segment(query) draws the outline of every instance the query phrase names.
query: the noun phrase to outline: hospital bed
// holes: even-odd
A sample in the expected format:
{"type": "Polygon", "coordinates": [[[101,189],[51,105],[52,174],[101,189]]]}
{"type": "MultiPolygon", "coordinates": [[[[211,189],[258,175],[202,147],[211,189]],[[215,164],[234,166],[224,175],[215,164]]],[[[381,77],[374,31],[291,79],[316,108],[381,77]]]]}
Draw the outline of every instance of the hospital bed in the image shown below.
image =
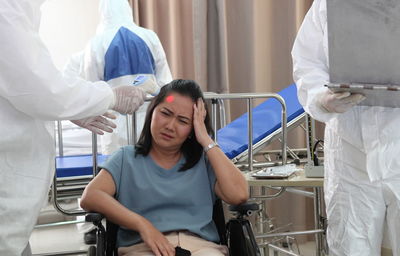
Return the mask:
{"type": "MultiPolygon", "coordinates": [[[[206,98],[221,105],[220,99],[242,99],[245,95],[248,99],[248,107],[252,110],[252,100],[256,98],[268,98],[272,97],[277,99],[277,101],[267,101],[256,107],[252,111],[220,129],[217,133],[217,139],[222,149],[234,162],[238,162],[238,159],[246,159],[250,154],[249,163],[252,164],[252,146],[247,150],[248,145],[254,143],[256,151],[262,144],[266,144],[281,133],[280,123],[284,121],[283,142],[283,158],[286,159],[286,107],[284,98],[278,94],[208,94],[206,98]],[[261,122],[254,122],[254,129],[249,130],[249,139],[246,143],[246,136],[237,136],[234,129],[239,129],[241,134],[246,127],[246,121],[243,125],[243,120],[250,116],[250,122],[261,120],[270,120],[258,125],[261,122]]],[[[60,208],[57,204],[58,200],[76,197],[81,194],[85,186],[96,173],[97,169],[92,166],[97,166],[97,161],[103,162],[108,157],[103,155],[97,154],[97,143],[96,136],[93,134],[93,142],[92,149],[95,153],[91,155],[63,156],[63,140],[61,122],[58,122],[58,135],[59,155],[56,160],[56,174],[54,178],[53,195],[53,201],[55,208],[65,214],[81,214],[81,211],[75,212],[66,211],[60,208]]],[[[282,95],[288,99],[289,105],[289,124],[293,123],[293,120],[296,114],[301,114],[296,107],[296,112],[290,97],[296,96],[294,89],[294,84],[281,92],[282,95]]],[[[131,133],[136,135],[136,130],[131,133]]],[[[134,118],[132,123],[135,123],[134,118]]]]}
{"type": "MultiPolygon", "coordinates": [[[[292,129],[304,122],[305,113],[297,98],[296,84],[292,84],[278,93],[276,96],[268,96],[268,94],[234,94],[243,98],[247,98],[248,104],[251,104],[251,99],[265,97],[278,99],[276,100],[267,100],[254,108],[248,107],[253,110],[245,114],[236,119],[232,122],[217,131],[217,140],[225,154],[235,163],[241,162],[252,157],[252,155],[256,153],[277,139],[282,137],[282,157],[284,162],[286,162],[286,149],[287,151],[286,139],[287,135],[285,129],[292,129]],[[243,131],[248,131],[248,136],[243,136],[243,131]],[[250,123],[252,129],[247,129],[250,123]]],[[[218,96],[218,98],[232,98],[231,94],[218,96]]]]}
{"type": "MultiPolygon", "coordinates": [[[[279,247],[273,241],[279,241],[279,237],[315,234],[316,240],[316,255],[322,255],[324,249],[323,236],[326,226],[325,220],[322,216],[321,190],[323,185],[323,178],[306,178],[304,171],[297,172],[294,176],[284,179],[257,179],[251,176],[259,169],[267,166],[284,165],[288,162],[287,151],[294,159],[301,160],[287,145],[287,132],[304,124],[307,144],[305,159],[301,159],[303,163],[312,164],[314,154],[313,150],[315,142],[314,135],[314,122],[304,111],[297,98],[297,90],[294,83],[276,94],[234,94],[207,95],[206,99],[211,99],[214,117],[216,105],[220,104],[220,100],[234,99],[247,100],[247,112],[227,125],[218,130],[215,139],[228,157],[239,167],[246,172],[246,177],[251,188],[251,197],[255,200],[265,200],[277,198],[287,191],[309,197],[314,199],[314,214],[315,230],[310,230],[278,233],[270,230],[261,230],[265,233],[255,236],[260,239],[260,245],[267,247],[264,252],[267,256],[269,249],[289,255],[299,255],[285,248],[279,247]],[[281,141],[280,161],[274,161],[256,162],[253,156],[262,151],[275,140],[281,141]],[[265,188],[279,191],[272,195],[267,195],[252,193],[255,187],[260,187],[265,193],[265,188]],[[257,98],[270,98],[253,109],[252,101],[257,98]],[[313,192],[306,191],[302,188],[312,188],[313,192]],[[267,238],[275,238],[270,240],[267,238]]],[[[217,126],[215,119],[213,119],[214,131],[217,126]]],[[[266,221],[261,217],[260,222],[266,221]]]]}
{"type": "MultiPolygon", "coordinates": [[[[277,163],[272,163],[272,165],[287,163],[287,150],[292,154],[294,153],[287,147],[287,131],[295,128],[307,121],[307,116],[298,101],[297,98],[296,86],[292,84],[276,94],[272,93],[249,93],[213,94],[205,94],[205,98],[211,102],[213,127],[216,131],[215,138],[221,148],[230,159],[238,166],[245,167],[246,171],[251,173],[255,169],[266,166],[271,165],[271,163],[254,163],[254,155],[276,140],[281,140],[280,161],[277,163]],[[248,112],[227,125],[219,124],[224,127],[217,130],[218,124],[216,117],[218,106],[220,117],[224,115],[224,109],[223,105],[226,100],[246,100],[248,112]],[[254,100],[260,98],[267,98],[267,100],[259,105],[253,108],[254,100]],[[246,130],[247,136],[243,135],[246,130]]],[[[82,215],[84,211],[70,211],[63,209],[58,203],[59,199],[80,195],[88,181],[97,173],[97,162],[103,162],[108,156],[97,155],[97,149],[96,136],[93,134],[93,155],[77,156],[59,156],[57,159],[56,171],[52,192],[54,205],[57,210],[67,215],[82,215]]],[[[136,131],[132,130],[131,142],[135,140],[136,131]]],[[[280,194],[286,189],[281,189],[280,194]]],[[[134,117],[131,123],[135,123],[134,117]]],[[[310,152],[308,152],[308,159],[310,156],[310,152]]],[[[60,133],[59,138],[63,139],[60,133]]],[[[62,147],[62,140],[59,145],[62,147]]]]}

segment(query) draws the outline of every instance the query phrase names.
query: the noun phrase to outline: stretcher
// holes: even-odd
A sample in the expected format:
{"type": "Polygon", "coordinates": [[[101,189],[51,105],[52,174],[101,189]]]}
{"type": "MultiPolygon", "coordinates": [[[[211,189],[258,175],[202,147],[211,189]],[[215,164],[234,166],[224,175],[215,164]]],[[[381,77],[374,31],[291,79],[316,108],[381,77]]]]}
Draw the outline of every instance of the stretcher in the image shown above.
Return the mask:
{"type": "MultiPolygon", "coordinates": [[[[314,215],[315,229],[311,230],[288,232],[275,232],[281,228],[273,226],[271,230],[262,228],[258,230],[259,234],[255,237],[261,239],[259,245],[266,248],[265,254],[270,248],[275,252],[279,251],[289,255],[300,255],[293,252],[291,248],[281,248],[277,242],[283,239],[287,239],[292,236],[314,234],[316,238],[316,255],[320,256],[324,249],[323,242],[323,236],[326,227],[322,216],[321,197],[323,182],[323,178],[309,178],[305,177],[304,171],[298,171],[294,174],[284,179],[261,179],[252,177],[260,170],[253,171],[253,167],[257,169],[261,166],[252,161],[253,156],[275,140],[281,140],[282,145],[280,167],[286,167],[286,153],[287,141],[285,133],[301,124],[306,123],[306,135],[308,143],[313,143],[313,136],[310,119],[303,109],[297,98],[297,86],[293,84],[277,93],[285,103],[280,102],[279,98],[272,95],[260,95],[269,98],[259,105],[233,121],[217,131],[216,136],[217,141],[224,153],[238,166],[244,167],[245,176],[250,186],[250,197],[266,207],[265,200],[276,198],[280,197],[285,191],[313,198],[314,204],[314,215]],[[275,194],[264,193],[268,190],[279,190],[275,194]],[[314,192],[304,191],[304,187],[313,188],[314,192]],[[248,160],[248,164],[243,164],[243,160],[248,160]],[[256,187],[260,187],[255,194],[256,187]],[[287,115],[281,115],[284,111],[287,115]]],[[[246,99],[250,101],[258,96],[249,94],[243,95],[223,95],[211,95],[207,98],[212,100],[237,98],[246,99]]],[[[263,212],[258,219],[258,225],[264,227],[264,222],[271,228],[271,219],[263,212]]],[[[309,162],[311,153],[307,144],[307,162],[309,162]]],[[[272,166],[278,163],[268,162],[260,163],[272,166]]]]}
{"type": "MultiPolygon", "coordinates": [[[[252,109],[253,119],[252,125],[253,137],[253,145],[254,151],[269,144],[279,136],[282,130],[281,123],[281,114],[282,108],[279,102],[274,99],[269,99],[252,109]]],[[[235,162],[247,158],[248,150],[248,139],[245,133],[248,123],[248,112],[241,116],[217,131],[218,144],[226,155],[235,162]]],[[[93,175],[93,162],[92,155],[79,155],[77,156],[58,156],[56,159],[56,172],[57,178],[73,177],[93,175]]],[[[297,93],[295,83],[277,93],[284,99],[286,104],[287,120],[287,124],[288,128],[294,127],[303,121],[305,113],[297,98],[297,93]]],[[[97,160],[101,163],[107,159],[106,155],[98,154],[97,160]]]]}
{"type": "MultiPolygon", "coordinates": [[[[282,131],[281,118],[281,114],[282,108],[280,104],[277,100],[270,98],[253,109],[253,121],[252,125],[253,135],[253,153],[255,153],[262,148],[266,146],[276,139],[280,137],[282,131]]],[[[218,143],[225,154],[234,162],[238,162],[247,159],[249,151],[248,148],[248,137],[244,135],[248,125],[248,113],[241,116],[217,131],[218,143]]],[[[297,90],[295,84],[291,84],[286,88],[277,93],[284,99],[286,104],[287,120],[287,126],[290,130],[304,121],[305,113],[297,98],[297,90]]]]}
{"type": "MultiPolygon", "coordinates": [[[[295,84],[294,83],[276,94],[228,94],[226,95],[216,94],[205,96],[209,99],[246,99],[267,96],[267,100],[252,109],[252,127],[253,147],[254,151],[250,150],[252,154],[263,147],[267,145],[277,138],[283,138],[284,144],[286,139],[282,134],[282,114],[284,111],[288,121],[287,126],[289,128],[301,123],[304,115],[304,111],[297,99],[297,93],[295,84]],[[269,97],[283,97],[282,101],[269,97]]],[[[102,163],[107,159],[107,155],[96,154],[97,158],[93,159],[92,155],[64,156],[57,157],[56,162],[56,168],[55,183],[61,193],[55,198],[58,198],[61,194],[74,196],[83,190],[85,183],[92,178],[95,171],[93,167],[93,160],[102,163]]],[[[246,113],[224,127],[217,131],[217,141],[224,153],[235,162],[247,159],[249,152],[248,146],[249,142],[248,136],[243,132],[247,130],[248,120],[248,113],[246,113]]],[[[62,139],[62,133],[58,136],[62,139]]],[[[283,149],[286,149],[286,143],[283,149]]],[[[62,156],[62,149],[60,149],[61,154],[62,156]]],[[[97,148],[97,144],[93,149],[97,148]]],[[[62,147],[62,140],[60,144],[62,147]]]]}
{"type": "MultiPolygon", "coordinates": [[[[249,167],[252,160],[252,155],[274,141],[280,139],[282,143],[282,158],[286,153],[286,131],[294,128],[306,121],[307,117],[297,98],[297,91],[294,83],[276,94],[206,94],[205,98],[213,103],[223,104],[223,100],[236,99],[246,99],[248,102],[248,107],[249,111],[222,128],[217,130],[216,135],[216,140],[225,154],[237,164],[241,164],[245,160],[249,160],[249,167]],[[253,108],[252,107],[252,101],[256,98],[268,98],[264,102],[253,108]],[[246,127],[251,126],[250,130],[246,127]]],[[[55,183],[59,184],[65,181],[71,182],[82,181],[81,191],[84,187],[83,182],[89,182],[84,178],[92,178],[95,171],[96,162],[101,163],[108,158],[104,155],[97,155],[97,158],[93,158],[91,154],[81,156],[70,156],[58,157],[57,160],[55,183]]],[[[251,187],[255,187],[259,186],[266,187],[281,187],[280,192],[273,197],[277,197],[285,191],[291,190],[285,187],[315,187],[314,193],[303,191],[299,191],[306,195],[314,198],[315,206],[316,216],[320,216],[319,204],[320,192],[323,183],[323,179],[311,179],[296,175],[284,180],[262,180],[256,179],[251,176],[251,169],[247,169],[246,176],[251,187]]],[[[303,234],[310,232],[315,234],[319,244],[322,241],[321,236],[322,228],[316,228],[315,230],[296,233],[303,234]]],[[[83,212],[75,211],[67,211],[55,205],[56,209],[67,215],[79,215],[83,212]]],[[[216,111],[212,111],[214,130],[217,121],[214,118],[216,111]]],[[[271,234],[269,235],[261,235],[260,238],[265,238],[269,236],[276,236],[280,234],[271,234]]],[[[318,219],[316,219],[316,227],[322,227],[318,219]]],[[[321,251],[321,246],[318,244],[317,253],[321,251]]],[[[58,198],[56,192],[53,198],[58,198]]],[[[282,164],[286,163],[283,159],[282,164]]],[[[296,189],[292,190],[299,193],[296,189]]],[[[97,148],[96,144],[93,149],[97,148]]]]}
{"type": "MultiPolygon", "coordinates": [[[[56,172],[57,178],[63,178],[75,176],[84,176],[93,175],[93,159],[92,155],[78,155],[76,156],[60,156],[56,157],[56,172]]],[[[107,159],[108,155],[97,154],[97,160],[99,164],[103,163],[107,159]]]]}

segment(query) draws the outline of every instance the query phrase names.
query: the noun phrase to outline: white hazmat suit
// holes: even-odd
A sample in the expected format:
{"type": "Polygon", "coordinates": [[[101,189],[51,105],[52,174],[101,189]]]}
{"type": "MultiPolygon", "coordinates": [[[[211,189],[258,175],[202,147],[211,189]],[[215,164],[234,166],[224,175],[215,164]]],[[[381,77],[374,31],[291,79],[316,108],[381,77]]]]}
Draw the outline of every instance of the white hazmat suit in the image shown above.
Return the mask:
{"type": "Polygon", "coordinates": [[[125,113],[133,112],[143,101],[145,95],[141,90],[124,87],[112,89],[104,82],[94,83],[71,77],[63,77],[55,67],[45,46],[38,35],[38,29],[40,21],[40,6],[43,0],[0,0],[1,9],[0,14],[0,82],[0,233],[0,255],[15,256],[20,256],[27,246],[29,238],[41,208],[47,196],[54,171],[55,150],[53,137],[54,133],[54,120],[66,119],[75,120],[103,114],[111,107],[115,110],[125,113]],[[128,111],[128,105],[133,108],[128,111]]]}
{"type": "MultiPolygon", "coordinates": [[[[95,37],[90,40],[83,53],[80,65],[80,76],[90,81],[96,81],[103,80],[112,86],[125,85],[133,85],[139,75],[148,77],[150,83],[153,81],[155,87],[149,90],[147,84],[137,86],[144,86],[146,92],[157,93],[160,87],[172,81],[172,77],[162,45],[156,33],[150,30],[137,26],[133,21],[132,10],[127,0],[101,0],[99,6],[100,20],[95,37]]],[[[127,143],[126,138],[126,116],[117,115],[117,128],[113,134],[106,134],[101,138],[102,154],[110,154],[127,143]]],[[[137,112],[137,117],[138,131],[140,131],[143,125],[147,104],[145,103],[137,112]]]]}
{"type": "Polygon", "coordinates": [[[321,103],[329,96],[328,89],[323,86],[329,82],[327,21],[326,0],[315,0],[310,10],[307,14],[297,36],[292,52],[294,71],[294,78],[298,88],[298,94],[299,100],[309,114],[314,118],[325,123],[325,181],[324,185],[328,224],[328,242],[330,250],[330,255],[343,256],[347,255],[356,256],[378,256],[380,253],[385,217],[388,224],[389,235],[394,255],[400,255],[400,185],[400,160],[398,156],[400,152],[400,109],[391,108],[358,106],[348,107],[341,114],[328,111],[321,103]]]}

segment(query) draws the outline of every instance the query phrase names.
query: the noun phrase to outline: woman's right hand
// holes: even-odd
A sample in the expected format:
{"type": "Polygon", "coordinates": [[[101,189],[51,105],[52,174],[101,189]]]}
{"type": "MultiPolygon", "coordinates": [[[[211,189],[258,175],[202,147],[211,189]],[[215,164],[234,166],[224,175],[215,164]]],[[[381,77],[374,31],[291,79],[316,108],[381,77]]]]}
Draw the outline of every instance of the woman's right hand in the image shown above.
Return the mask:
{"type": "Polygon", "coordinates": [[[148,220],[144,219],[144,220],[141,224],[141,226],[139,232],[140,235],[145,244],[148,245],[155,255],[156,256],[175,256],[175,249],[173,246],[162,233],[153,226],[148,220]]]}

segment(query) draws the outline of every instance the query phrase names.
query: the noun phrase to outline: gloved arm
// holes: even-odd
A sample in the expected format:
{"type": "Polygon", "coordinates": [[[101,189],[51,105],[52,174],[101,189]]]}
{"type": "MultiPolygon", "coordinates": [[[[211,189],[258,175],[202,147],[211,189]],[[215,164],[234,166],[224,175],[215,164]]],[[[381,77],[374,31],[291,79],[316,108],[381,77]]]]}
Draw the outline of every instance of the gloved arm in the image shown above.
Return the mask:
{"type": "Polygon", "coordinates": [[[303,21],[297,36],[292,50],[293,66],[293,77],[298,89],[298,98],[305,111],[315,119],[323,122],[327,122],[338,115],[336,113],[330,113],[325,110],[320,103],[321,95],[329,90],[324,85],[329,83],[328,51],[327,38],[327,28],[326,5],[326,1],[315,0],[303,21]]]}
{"type": "Polygon", "coordinates": [[[8,36],[0,37],[0,41],[2,56],[0,59],[1,72],[0,97],[8,102],[15,109],[35,119],[46,120],[62,120],[79,119],[87,117],[100,115],[107,111],[113,99],[113,94],[111,88],[103,81],[92,83],[71,75],[63,76],[60,71],[56,68],[44,44],[38,35],[33,26],[24,24],[30,20],[22,18],[14,20],[13,17],[21,15],[21,10],[17,7],[21,5],[19,4],[9,6],[15,10],[5,13],[3,18],[15,21],[9,24],[0,24],[0,33],[8,36]]]}
{"type": "Polygon", "coordinates": [[[112,122],[107,119],[116,119],[116,116],[108,112],[107,112],[101,116],[90,117],[78,120],[71,120],[71,122],[81,127],[89,130],[97,134],[102,135],[105,133],[103,131],[111,133],[114,130],[111,128],[116,128],[116,125],[112,122]]]}
{"type": "Polygon", "coordinates": [[[364,95],[358,94],[352,94],[349,92],[336,92],[336,93],[329,90],[326,90],[326,91],[320,94],[319,101],[320,104],[323,109],[330,113],[343,113],[347,111],[352,107],[356,105],[362,101],[366,98],[364,95]]]}
{"type": "Polygon", "coordinates": [[[114,93],[114,101],[112,105],[111,104],[111,109],[112,109],[122,114],[133,114],[144,102],[146,95],[146,93],[141,89],[134,86],[120,86],[112,89],[114,93]]]}

